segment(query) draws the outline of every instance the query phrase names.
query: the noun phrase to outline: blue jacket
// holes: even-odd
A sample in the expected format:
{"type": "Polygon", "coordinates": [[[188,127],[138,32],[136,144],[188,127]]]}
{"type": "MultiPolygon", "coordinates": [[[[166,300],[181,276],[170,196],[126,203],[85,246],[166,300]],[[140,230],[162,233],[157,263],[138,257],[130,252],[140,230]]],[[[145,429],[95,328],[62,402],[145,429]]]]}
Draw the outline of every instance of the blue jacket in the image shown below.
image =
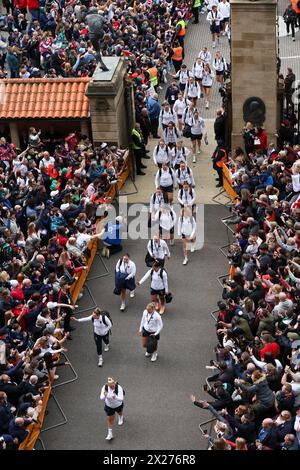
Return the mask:
{"type": "Polygon", "coordinates": [[[122,225],[109,221],[105,226],[105,234],[103,240],[103,242],[105,242],[110,245],[121,245],[122,240],[121,237],[121,231],[122,225]]]}
{"type": "Polygon", "coordinates": [[[150,97],[147,102],[147,107],[149,114],[150,119],[154,119],[159,118],[161,108],[160,105],[157,100],[156,100],[151,97],[150,97]]]}

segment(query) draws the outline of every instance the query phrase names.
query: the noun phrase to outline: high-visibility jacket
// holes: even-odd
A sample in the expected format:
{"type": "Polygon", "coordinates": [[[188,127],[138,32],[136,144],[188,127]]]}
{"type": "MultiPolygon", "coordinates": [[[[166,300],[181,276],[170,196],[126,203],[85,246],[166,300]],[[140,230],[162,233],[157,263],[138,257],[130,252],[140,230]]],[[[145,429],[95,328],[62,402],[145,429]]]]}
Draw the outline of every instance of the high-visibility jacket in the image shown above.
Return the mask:
{"type": "Polygon", "coordinates": [[[300,5],[299,0],[291,0],[293,10],[298,14],[300,14],[300,7],[299,9],[300,5]],[[299,4],[299,8],[298,6],[299,4]]]}
{"type": "Polygon", "coordinates": [[[181,27],[180,31],[176,34],[179,35],[177,36],[184,37],[186,33],[186,25],[184,20],[182,18],[181,21],[180,19],[176,25],[176,30],[179,25],[181,26],[181,27]]]}
{"type": "Polygon", "coordinates": [[[149,74],[150,85],[154,86],[158,85],[158,72],[156,67],[152,67],[147,70],[149,74]]]}
{"type": "Polygon", "coordinates": [[[142,138],[140,133],[139,133],[137,129],[133,128],[132,131],[131,135],[136,137],[139,142],[140,143],[136,143],[134,139],[132,139],[132,146],[133,150],[138,150],[142,149],[143,145],[142,144],[142,138]]]}
{"type": "Polygon", "coordinates": [[[183,51],[182,47],[178,46],[180,47],[177,47],[173,48],[173,53],[172,60],[175,61],[179,61],[183,60],[183,51]]]}
{"type": "Polygon", "coordinates": [[[192,7],[193,8],[199,8],[201,4],[201,0],[194,0],[192,7]]]}

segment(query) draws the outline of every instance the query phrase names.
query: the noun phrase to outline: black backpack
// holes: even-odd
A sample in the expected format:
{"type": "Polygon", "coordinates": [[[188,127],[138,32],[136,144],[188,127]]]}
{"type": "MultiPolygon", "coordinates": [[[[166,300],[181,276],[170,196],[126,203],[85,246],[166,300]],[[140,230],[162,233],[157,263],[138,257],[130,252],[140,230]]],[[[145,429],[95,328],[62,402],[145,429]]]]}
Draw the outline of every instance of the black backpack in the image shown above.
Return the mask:
{"type": "MultiPolygon", "coordinates": [[[[169,172],[171,176],[172,180],[173,181],[174,181],[173,177],[173,173],[171,169],[172,168],[169,168],[169,172]]],[[[162,173],[162,169],[160,167],[159,172],[159,177],[161,178],[162,173]]]]}
{"type": "MultiPolygon", "coordinates": [[[[181,171],[179,167],[177,170],[177,176],[179,179],[181,171]]],[[[191,171],[189,167],[187,167],[187,172],[190,177],[190,175],[191,171]]]]}
{"type": "MultiPolygon", "coordinates": [[[[102,311],[101,312],[102,322],[106,325],[104,326],[108,326],[108,325],[105,320],[105,316],[106,317],[110,320],[112,325],[113,325],[113,321],[112,320],[109,312],[104,310],[102,311]]],[[[92,322],[94,322],[94,318],[92,318],[92,322]]]]}
{"type": "MultiPolygon", "coordinates": [[[[161,268],[160,270],[160,274],[159,274],[162,280],[163,280],[163,274],[164,268],[161,268]]],[[[153,268],[151,271],[151,279],[152,281],[153,272],[153,268]]]]}
{"type": "MultiPolygon", "coordinates": [[[[171,216],[172,220],[173,222],[174,220],[174,216],[172,211],[170,211],[171,216]]],[[[161,215],[161,209],[159,212],[159,221],[160,223],[161,215]]]]}
{"type": "MultiPolygon", "coordinates": [[[[189,193],[192,199],[193,195],[193,192],[191,187],[190,186],[189,193]]],[[[182,187],[180,190],[180,197],[181,199],[183,195],[183,191],[184,191],[182,187]]]]}
{"type": "MultiPolygon", "coordinates": [[[[118,395],[118,385],[119,385],[117,381],[115,384],[115,394],[118,395]]],[[[108,392],[108,384],[105,384],[105,391],[108,392]]],[[[125,397],[125,391],[123,387],[123,394],[125,397]]]]}

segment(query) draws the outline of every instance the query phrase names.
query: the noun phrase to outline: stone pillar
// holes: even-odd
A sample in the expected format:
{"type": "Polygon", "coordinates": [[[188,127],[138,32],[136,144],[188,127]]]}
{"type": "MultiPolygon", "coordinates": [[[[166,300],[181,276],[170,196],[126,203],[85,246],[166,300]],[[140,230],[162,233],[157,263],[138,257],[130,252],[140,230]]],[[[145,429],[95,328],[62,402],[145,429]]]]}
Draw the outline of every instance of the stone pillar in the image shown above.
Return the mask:
{"type": "Polygon", "coordinates": [[[244,113],[243,108],[247,98],[258,98],[264,102],[265,108],[265,117],[263,125],[267,131],[268,139],[274,141],[277,128],[277,45],[276,24],[277,0],[231,0],[231,59],[232,121],[231,140],[232,148],[243,145],[243,139],[241,135],[241,131],[245,121],[255,120],[257,116],[259,121],[263,107],[259,100],[255,100],[249,110],[248,117],[244,113]],[[252,108],[252,120],[250,118],[252,108]]]}
{"type": "Polygon", "coordinates": [[[80,131],[82,135],[90,136],[89,125],[88,121],[83,119],[80,122],[80,131]]]}
{"type": "Polygon", "coordinates": [[[20,143],[18,127],[16,122],[12,121],[9,124],[10,130],[11,142],[14,143],[14,144],[16,148],[20,148],[20,143]]]}
{"type": "Polygon", "coordinates": [[[130,139],[130,129],[132,125],[132,110],[125,106],[126,99],[125,96],[125,78],[127,74],[127,67],[123,58],[113,57],[104,57],[103,59],[110,71],[104,73],[98,66],[88,87],[86,94],[89,98],[90,116],[93,141],[96,145],[101,142],[113,143],[121,147],[128,147],[130,139]]]}

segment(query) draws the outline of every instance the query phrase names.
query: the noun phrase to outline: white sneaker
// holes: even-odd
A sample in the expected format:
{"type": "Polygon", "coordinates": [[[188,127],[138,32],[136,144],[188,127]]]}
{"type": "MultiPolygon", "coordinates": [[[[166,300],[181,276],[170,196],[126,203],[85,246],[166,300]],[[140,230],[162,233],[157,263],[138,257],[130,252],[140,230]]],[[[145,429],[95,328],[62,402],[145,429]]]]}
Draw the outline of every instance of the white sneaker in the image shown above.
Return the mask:
{"type": "Polygon", "coordinates": [[[159,353],[155,352],[152,354],[151,361],[154,362],[157,360],[158,354],[159,353]]]}
{"type": "Polygon", "coordinates": [[[135,291],[134,290],[130,292],[130,298],[134,298],[135,296],[135,291]]]}
{"type": "Polygon", "coordinates": [[[123,425],[124,419],[123,415],[121,416],[119,416],[118,419],[118,424],[119,426],[123,425]]]}
{"type": "Polygon", "coordinates": [[[196,156],[194,153],[192,162],[195,163],[196,163],[196,156]]]}
{"type": "Polygon", "coordinates": [[[103,363],[103,359],[102,356],[99,356],[98,366],[101,367],[102,367],[103,363]]]}
{"type": "Polygon", "coordinates": [[[197,153],[200,154],[201,152],[200,148],[197,153]]]}
{"type": "Polygon", "coordinates": [[[195,250],[195,245],[193,242],[191,245],[191,250],[189,251],[194,252],[195,250]]]}
{"type": "Polygon", "coordinates": [[[188,259],[189,258],[185,257],[182,264],[185,265],[188,263],[188,259]]]}
{"type": "Polygon", "coordinates": [[[174,239],[171,239],[170,242],[170,246],[173,246],[174,244],[174,239]]]}
{"type": "Polygon", "coordinates": [[[209,102],[207,100],[206,105],[206,109],[209,109],[209,102]]]}
{"type": "Polygon", "coordinates": [[[212,47],[215,48],[216,46],[215,42],[213,42],[212,47]]]}
{"type": "Polygon", "coordinates": [[[124,311],[126,307],[125,302],[122,302],[120,308],[121,311],[124,311]]]}
{"type": "Polygon", "coordinates": [[[105,352],[109,351],[110,347],[110,346],[108,343],[106,346],[105,344],[104,350],[105,352]]]}
{"type": "Polygon", "coordinates": [[[106,437],[106,440],[112,440],[113,438],[113,436],[112,431],[108,431],[108,433],[106,437]]]}
{"type": "Polygon", "coordinates": [[[145,355],[146,357],[150,357],[152,355],[146,351],[145,355]]]}

